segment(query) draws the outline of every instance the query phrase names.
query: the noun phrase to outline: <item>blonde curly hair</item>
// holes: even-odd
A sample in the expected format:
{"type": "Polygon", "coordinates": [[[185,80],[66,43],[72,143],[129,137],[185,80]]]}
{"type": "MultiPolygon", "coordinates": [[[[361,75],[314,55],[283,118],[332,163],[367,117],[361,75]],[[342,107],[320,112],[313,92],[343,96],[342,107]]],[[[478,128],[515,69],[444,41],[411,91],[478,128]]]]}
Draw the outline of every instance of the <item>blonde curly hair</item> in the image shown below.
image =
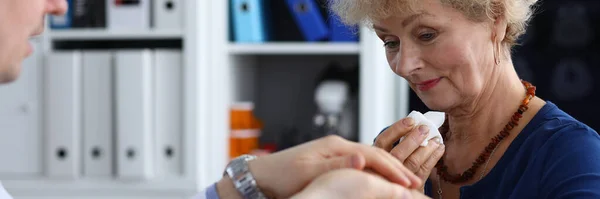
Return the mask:
{"type": "MultiPolygon", "coordinates": [[[[442,4],[458,10],[471,20],[479,22],[487,20],[492,20],[499,16],[504,16],[507,22],[507,33],[504,42],[508,47],[515,46],[518,38],[525,33],[526,27],[533,14],[537,0],[439,0],[442,4]]],[[[374,20],[380,20],[400,13],[411,12],[415,10],[416,6],[422,0],[329,0],[330,9],[341,18],[343,22],[350,25],[365,24],[369,25],[374,20]]]]}

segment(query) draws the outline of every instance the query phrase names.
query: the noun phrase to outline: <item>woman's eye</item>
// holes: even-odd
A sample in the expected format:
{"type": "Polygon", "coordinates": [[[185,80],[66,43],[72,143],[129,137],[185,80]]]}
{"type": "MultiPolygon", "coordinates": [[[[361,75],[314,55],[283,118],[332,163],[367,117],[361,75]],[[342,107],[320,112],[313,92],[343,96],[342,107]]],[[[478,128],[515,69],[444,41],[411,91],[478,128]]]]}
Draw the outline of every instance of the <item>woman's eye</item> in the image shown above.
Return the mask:
{"type": "Polygon", "coordinates": [[[425,41],[430,41],[434,39],[436,35],[435,33],[424,33],[420,35],[419,38],[420,40],[425,41]]]}
{"type": "Polygon", "coordinates": [[[395,41],[386,41],[385,43],[384,41],[384,46],[387,50],[391,50],[396,49],[399,47],[399,42],[395,41]]]}

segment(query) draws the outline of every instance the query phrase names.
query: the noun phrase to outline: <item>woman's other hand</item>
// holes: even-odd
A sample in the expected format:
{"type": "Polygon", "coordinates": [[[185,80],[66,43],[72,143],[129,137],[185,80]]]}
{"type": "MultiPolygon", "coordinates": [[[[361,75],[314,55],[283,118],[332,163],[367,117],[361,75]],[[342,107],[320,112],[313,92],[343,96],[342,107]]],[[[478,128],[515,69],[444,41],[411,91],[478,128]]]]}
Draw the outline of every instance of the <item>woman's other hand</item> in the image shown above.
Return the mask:
{"type": "Polygon", "coordinates": [[[306,143],[271,155],[262,157],[249,162],[249,167],[255,178],[260,189],[268,196],[275,198],[287,198],[300,191],[312,181],[319,176],[327,172],[338,169],[347,168],[351,168],[359,170],[369,170],[380,175],[393,183],[397,183],[401,186],[418,188],[422,185],[422,181],[408,169],[402,165],[403,164],[385,151],[379,148],[348,141],[338,136],[330,136],[306,143]]]}
{"type": "Polygon", "coordinates": [[[292,199],[311,199],[316,198],[339,199],[393,199],[400,198],[404,199],[415,198],[428,198],[418,191],[400,186],[375,175],[363,171],[348,169],[340,169],[322,175],[309,184],[306,188],[299,193],[293,196],[292,199]]]}
{"type": "Polygon", "coordinates": [[[374,145],[389,152],[398,159],[411,171],[424,181],[428,178],[432,170],[443,155],[445,151],[445,147],[433,139],[429,141],[427,147],[421,147],[420,145],[426,138],[430,129],[426,125],[416,126],[414,119],[407,117],[395,123],[391,126],[383,131],[376,139],[374,145]],[[404,139],[395,146],[394,145],[400,138],[406,136],[404,139]]]}

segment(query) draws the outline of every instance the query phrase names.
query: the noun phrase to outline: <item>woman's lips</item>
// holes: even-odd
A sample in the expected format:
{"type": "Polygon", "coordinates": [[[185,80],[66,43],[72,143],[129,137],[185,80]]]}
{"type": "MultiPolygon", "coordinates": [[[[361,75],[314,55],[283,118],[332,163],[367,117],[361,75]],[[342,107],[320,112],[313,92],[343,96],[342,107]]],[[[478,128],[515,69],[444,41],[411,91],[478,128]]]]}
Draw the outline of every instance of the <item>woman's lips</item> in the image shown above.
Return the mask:
{"type": "Polygon", "coordinates": [[[431,89],[437,85],[440,81],[443,78],[435,78],[437,79],[433,79],[429,80],[416,84],[418,90],[423,91],[427,91],[431,89]]]}

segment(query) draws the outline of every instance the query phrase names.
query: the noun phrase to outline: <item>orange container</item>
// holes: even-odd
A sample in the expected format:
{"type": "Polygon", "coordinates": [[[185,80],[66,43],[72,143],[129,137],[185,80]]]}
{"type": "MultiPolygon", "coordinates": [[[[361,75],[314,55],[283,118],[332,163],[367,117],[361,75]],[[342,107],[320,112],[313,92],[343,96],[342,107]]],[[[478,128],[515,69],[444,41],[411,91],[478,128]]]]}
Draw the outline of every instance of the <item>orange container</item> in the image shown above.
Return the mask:
{"type": "Polygon", "coordinates": [[[251,102],[238,102],[240,103],[235,103],[231,106],[230,115],[230,146],[230,160],[244,154],[251,154],[253,150],[259,149],[259,138],[261,134],[262,128],[262,124],[254,115],[254,104],[251,102]]]}

